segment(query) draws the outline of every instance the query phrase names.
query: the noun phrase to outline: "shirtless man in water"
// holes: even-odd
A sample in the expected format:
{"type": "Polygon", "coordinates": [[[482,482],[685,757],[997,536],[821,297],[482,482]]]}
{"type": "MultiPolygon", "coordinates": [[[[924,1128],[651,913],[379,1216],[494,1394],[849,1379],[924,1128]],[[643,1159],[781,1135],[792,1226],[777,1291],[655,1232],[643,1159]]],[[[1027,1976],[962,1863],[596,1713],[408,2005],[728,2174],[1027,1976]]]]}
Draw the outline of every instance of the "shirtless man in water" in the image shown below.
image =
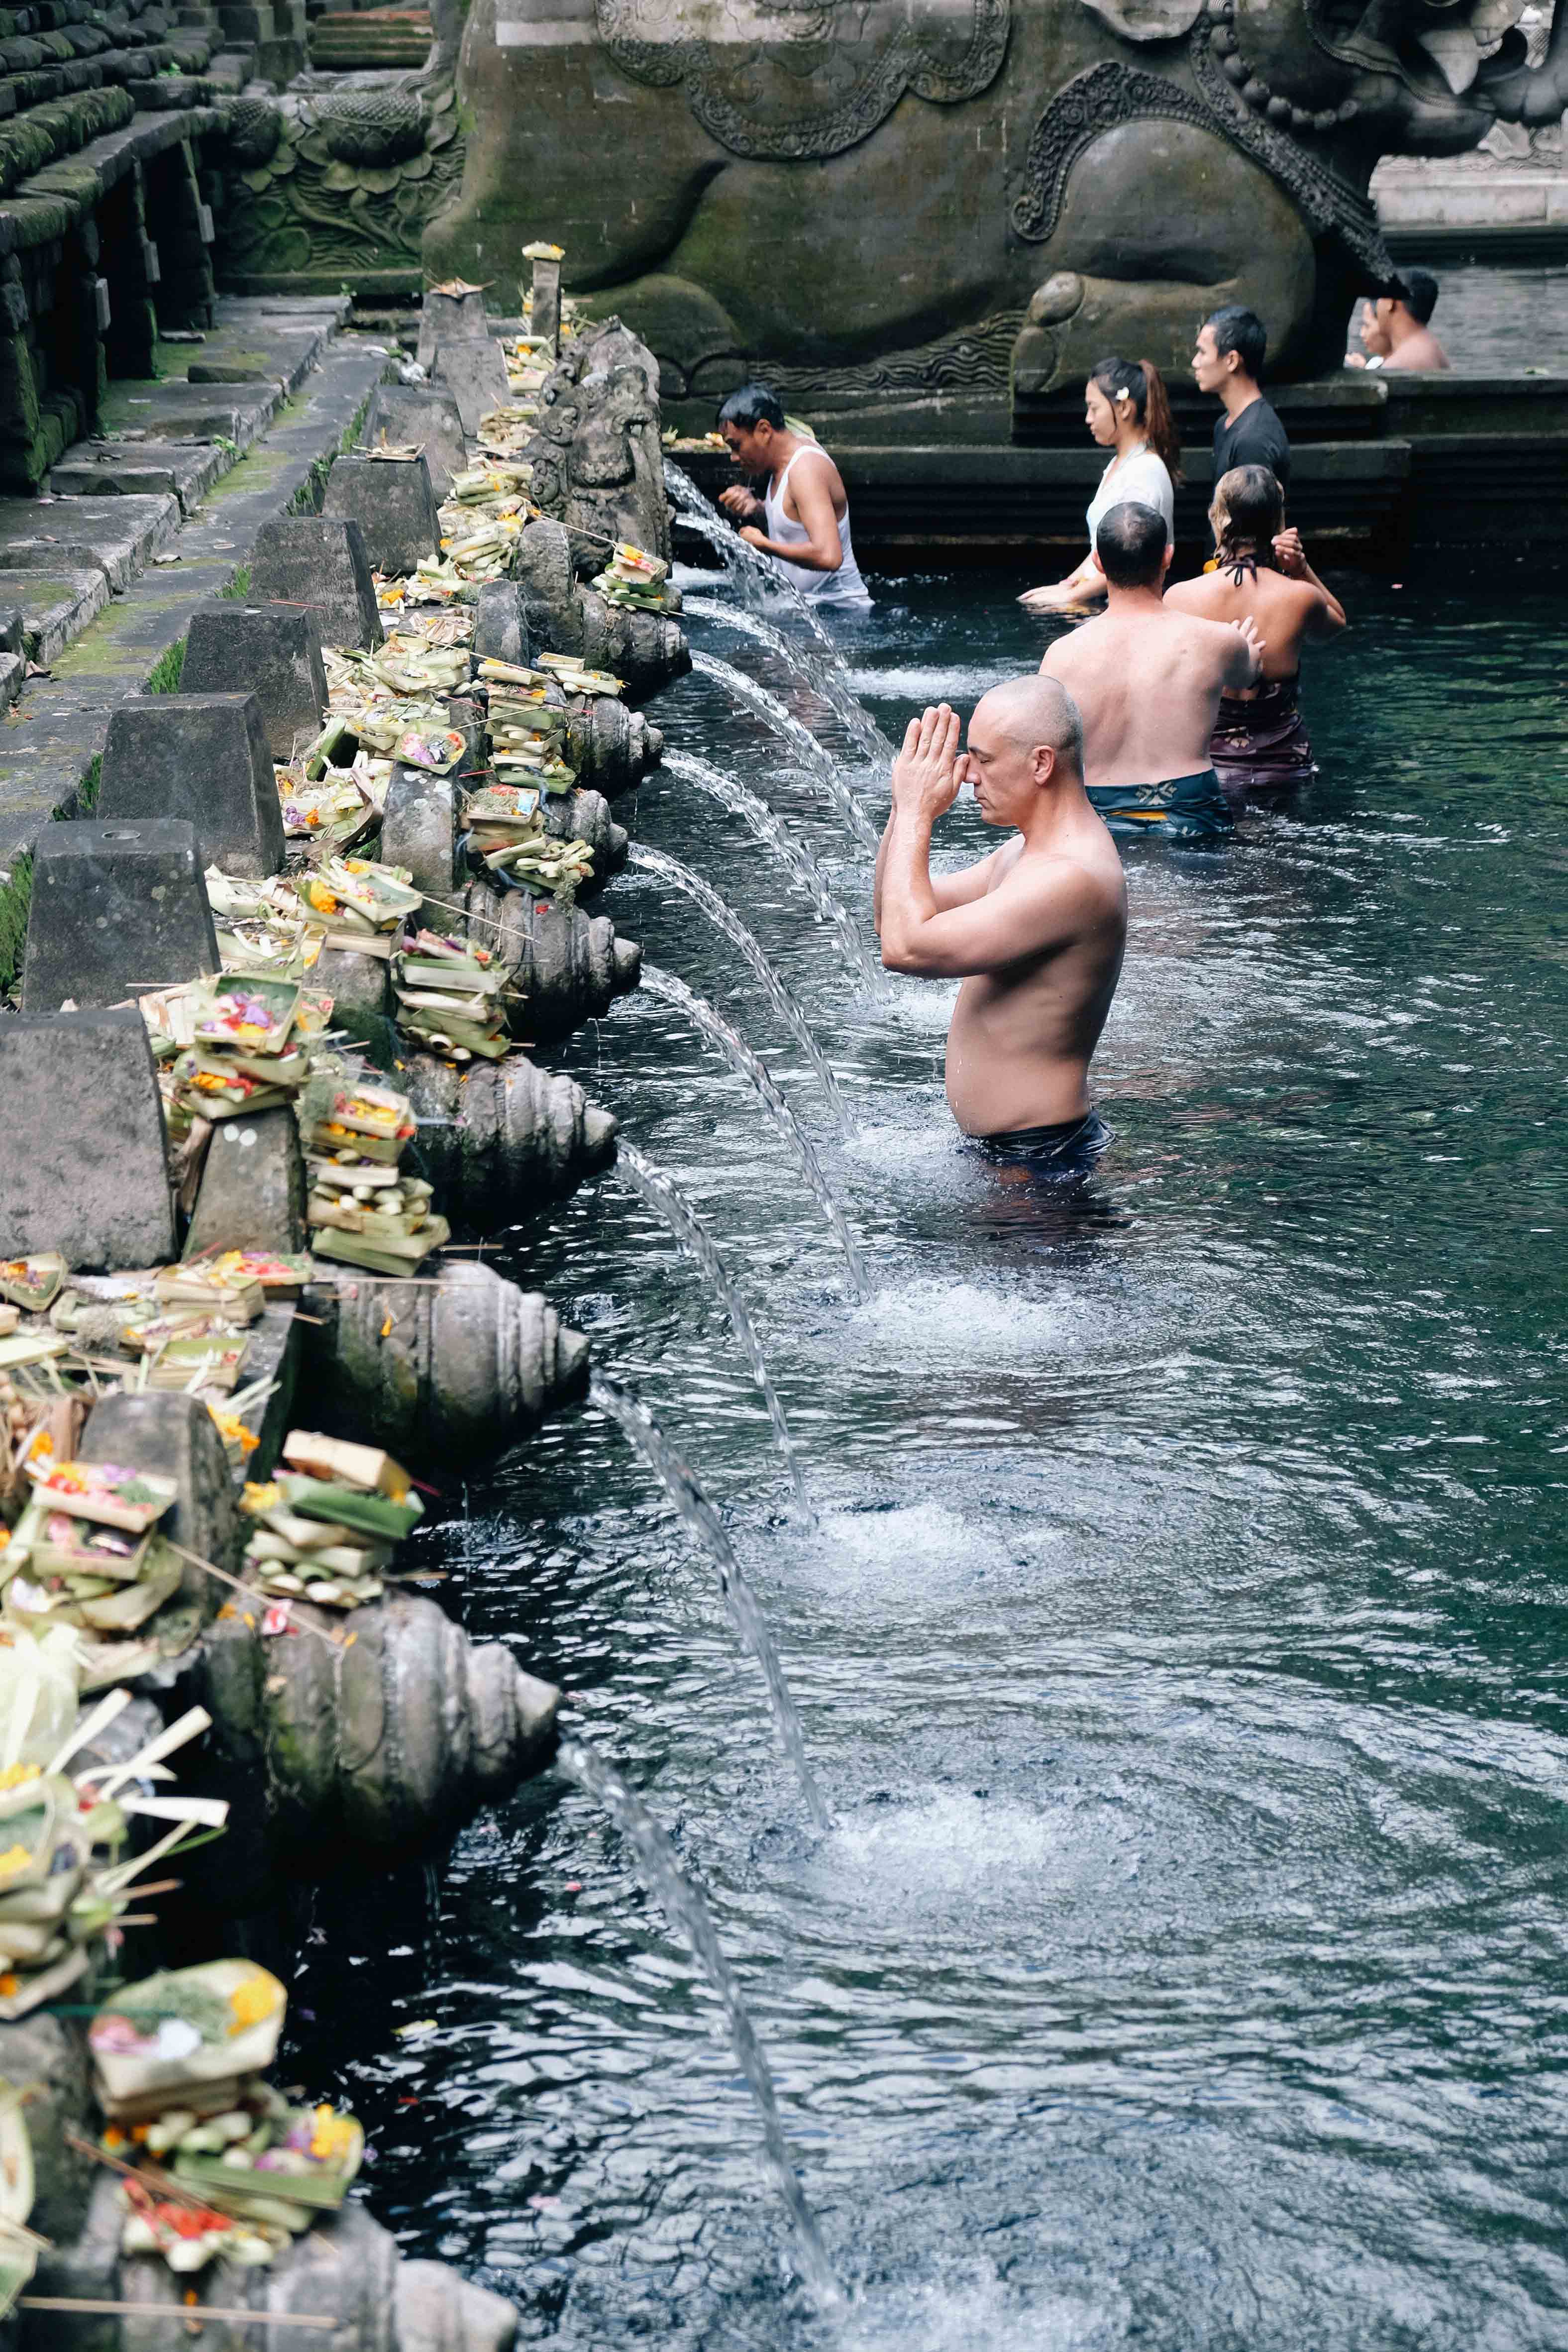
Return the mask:
{"type": "Polygon", "coordinates": [[[1222,694],[1254,685],[1261,674],[1262,640],[1249,617],[1226,624],[1192,615],[1162,600],[1163,583],[1173,552],[1161,513],[1129,501],[1110,509],[1097,527],[1094,561],[1107,581],[1107,612],[1050,646],[1040,669],[1066,688],[1083,715],[1087,798],[1116,835],[1155,833],[1176,842],[1211,842],[1229,835],[1234,821],[1211,764],[1209,748],[1222,694]]]}
{"type": "Polygon", "coordinates": [[[1081,720],[1071,696],[1051,679],[1026,677],[989,691],[975,709],[960,757],[958,716],[945,703],[911,721],[892,773],[893,808],[877,857],[874,906],[885,968],[916,975],[964,979],[948,1032],[946,1097],[960,1129],[996,1164],[1043,1178],[1082,1178],[1113,1138],[1089,1099],[1087,1075],[1121,972],[1126,929],[1126,890],[1118,854],[1083,793],[1081,720]],[[961,873],[934,878],[928,870],[932,829],[967,781],[987,824],[1017,828],[1019,836],[961,873]]]}

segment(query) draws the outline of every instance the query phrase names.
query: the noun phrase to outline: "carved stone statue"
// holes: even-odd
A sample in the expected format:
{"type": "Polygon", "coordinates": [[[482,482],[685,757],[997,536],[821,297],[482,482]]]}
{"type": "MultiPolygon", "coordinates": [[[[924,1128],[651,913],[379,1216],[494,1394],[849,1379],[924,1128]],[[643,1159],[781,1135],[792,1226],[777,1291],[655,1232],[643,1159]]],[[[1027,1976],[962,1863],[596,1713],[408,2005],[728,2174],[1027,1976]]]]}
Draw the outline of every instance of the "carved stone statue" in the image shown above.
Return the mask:
{"type": "Polygon", "coordinates": [[[1385,153],[1451,154],[1471,149],[1499,122],[1555,121],[1568,101],[1568,0],[1539,68],[1527,66],[1517,0],[588,0],[566,12],[549,0],[473,0],[458,79],[473,120],[461,192],[425,232],[426,269],[488,279],[509,299],[528,238],[548,234],[568,247],[568,289],[619,313],[659,356],[665,398],[719,396],[755,368],[798,399],[985,391],[1043,392],[1077,380],[1107,350],[1181,368],[1201,318],[1225,301],[1247,301],[1267,320],[1272,373],[1300,375],[1339,365],[1349,302],[1395,276],[1366,193],[1372,170],[1385,153]]]}
{"type": "Polygon", "coordinates": [[[533,467],[532,495],[543,512],[582,535],[581,566],[591,572],[606,568],[611,541],[624,539],[668,562],[670,531],[660,436],[660,371],[650,350],[614,318],[567,343],[539,394],[536,436],[524,453],[533,467]]]}

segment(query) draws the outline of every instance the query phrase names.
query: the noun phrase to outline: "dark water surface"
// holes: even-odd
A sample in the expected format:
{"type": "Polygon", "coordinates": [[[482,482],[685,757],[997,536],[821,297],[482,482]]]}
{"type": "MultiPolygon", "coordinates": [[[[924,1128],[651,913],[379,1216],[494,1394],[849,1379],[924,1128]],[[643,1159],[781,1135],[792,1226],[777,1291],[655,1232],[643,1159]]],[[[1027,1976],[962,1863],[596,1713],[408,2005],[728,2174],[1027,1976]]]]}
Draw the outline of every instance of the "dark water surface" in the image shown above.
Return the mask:
{"type": "MultiPolygon", "coordinates": [[[[874,1293],[855,1304],[816,1209],[745,1088],[661,1002],[625,1003],[563,1058],[702,1207],[747,1290],[824,1521],[807,1537],[727,1325],[648,1212],[609,1179],[515,1242],[510,1263],[591,1336],[601,1365],[638,1388],[722,1508],[789,1673],[835,1829],[814,1835],[700,1559],[612,1425],[572,1414],[468,1487],[422,1545],[462,1622],[566,1685],[578,1726],[626,1767],[705,1891],[775,2071],[787,2130],[851,2312],[827,2320],[808,2304],[715,2002],[589,1801],[549,1775],[464,1832],[428,1920],[410,1889],[406,1932],[324,1906],[296,2053],[377,2143],[371,2202],[411,2252],[444,2257],[517,2299],[530,2343],[998,2352],[1142,2345],[1256,2352],[1487,2352],[1568,2342],[1564,2074],[1568,2064],[1568,1585],[1562,1551],[1565,768],[1563,602],[1410,592],[1354,581],[1351,638],[1312,668],[1305,700],[1324,776],[1291,815],[1256,819],[1226,854],[1129,853],[1134,930],[1100,1085],[1119,1139],[1090,1202],[1032,1210],[956,1155],[939,1087],[949,988],[900,981],[857,1001],[826,933],[741,826],[668,779],[646,785],[629,821],[729,895],[819,1024],[860,1124],[845,1144],[732,952],[653,877],[616,884],[608,903],[654,959],[716,999],[766,1055],[815,1137],[873,1264],[874,1293]]],[[[859,685],[890,730],[933,695],[964,700],[1039,657],[1010,575],[890,581],[849,646],[859,685]]],[[[860,905],[868,877],[818,793],[784,777],[760,724],[692,679],[659,705],[671,740],[733,766],[784,808],[860,905]]],[[[954,858],[988,845],[967,797],[941,835],[954,858]]],[[[698,642],[748,667],[761,650],[706,622],[698,642]]]]}

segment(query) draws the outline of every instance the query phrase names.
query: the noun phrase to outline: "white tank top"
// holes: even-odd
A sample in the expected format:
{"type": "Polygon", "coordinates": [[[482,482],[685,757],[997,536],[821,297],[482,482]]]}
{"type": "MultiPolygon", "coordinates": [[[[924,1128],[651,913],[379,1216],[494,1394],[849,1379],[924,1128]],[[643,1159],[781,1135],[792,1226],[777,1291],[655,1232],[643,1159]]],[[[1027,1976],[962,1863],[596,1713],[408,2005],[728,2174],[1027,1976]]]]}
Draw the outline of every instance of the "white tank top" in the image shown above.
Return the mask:
{"type": "MultiPolygon", "coordinates": [[[[845,511],[838,524],[843,562],[836,572],[822,572],[789,562],[779,565],[804,598],[816,603],[869,606],[872,602],[853,554],[847,499],[845,511]]],[[[764,499],[767,537],[786,545],[808,545],[810,534],[802,524],[785,516],[784,493],[794,465],[810,445],[792,454],[777,483],[770,482],[764,499]]]]}

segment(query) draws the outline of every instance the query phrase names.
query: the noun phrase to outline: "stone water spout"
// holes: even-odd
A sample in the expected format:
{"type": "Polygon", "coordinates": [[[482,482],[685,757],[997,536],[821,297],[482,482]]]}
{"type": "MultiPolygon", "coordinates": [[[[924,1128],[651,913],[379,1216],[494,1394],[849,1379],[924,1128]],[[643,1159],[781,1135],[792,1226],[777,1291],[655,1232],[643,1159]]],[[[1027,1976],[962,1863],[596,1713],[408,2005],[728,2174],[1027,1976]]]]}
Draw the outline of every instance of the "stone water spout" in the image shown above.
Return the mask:
{"type": "Polygon", "coordinates": [[[524,1292],[481,1264],[447,1263],[434,1279],[365,1276],[313,1286],[305,1297],[317,1324],[306,1329],[301,1374],[302,1407],[323,1431],[377,1443],[416,1469],[489,1457],[585,1391],[589,1343],[563,1324],[540,1295],[524,1292]]]}
{"type": "Polygon", "coordinates": [[[476,881],[465,894],[468,925],[476,943],[496,950],[514,973],[517,996],[508,1005],[508,1023],[514,1036],[529,1041],[560,1037],[608,1012],[614,999],[638,986],[642,950],[636,942],[619,936],[612,920],[538,900],[531,893],[499,889],[476,881]]]}
{"type": "Polygon", "coordinates": [[[416,1151],[445,1213],[457,1227],[484,1234],[567,1197],[615,1156],[616,1120],[589,1099],[570,1077],[547,1072],[515,1052],[500,1064],[476,1062],[464,1070],[439,1055],[411,1055],[400,1077],[422,1125],[416,1151]]]}
{"type": "Polygon", "coordinates": [[[579,788],[566,793],[546,794],[540,809],[546,835],[552,839],[586,841],[593,854],[592,882],[583,887],[597,890],[627,864],[628,832],[612,817],[608,802],[599,792],[579,788]]]}
{"type": "Polygon", "coordinates": [[[816,2221],[805,2199],[784,2134],[770,2070],[702,1895],[680,1869],[667,1836],[617,1769],[582,1740],[563,1741],[558,1757],[561,1771],[606,1811],[631,1846],[639,1875],[674,1927],[685,1937],[721,2001],[732,2046],[760,2116],[768,2167],[793,2228],[802,2275],[821,2307],[831,2310],[842,2306],[843,2295],[827,2256],[816,2221]]]}
{"type": "Polygon", "coordinates": [[[630,863],[635,870],[659,877],[689,898],[743,957],[774,1012],[804,1053],[832,1114],[841,1129],[848,1125],[848,1117],[835,1075],[800,1003],[782,980],[754,935],[716,889],[685,864],[664,852],[640,843],[630,848],[630,863]]]}
{"type": "Polygon", "coordinates": [[[807,1182],[844,1255],[853,1288],[863,1296],[868,1281],[864,1261],[813,1146],[766,1066],[716,1008],[675,976],[652,964],[643,964],[643,991],[671,1003],[717,1046],[736,1071],[748,1081],[762,1107],[798,1159],[807,1182]]]}

